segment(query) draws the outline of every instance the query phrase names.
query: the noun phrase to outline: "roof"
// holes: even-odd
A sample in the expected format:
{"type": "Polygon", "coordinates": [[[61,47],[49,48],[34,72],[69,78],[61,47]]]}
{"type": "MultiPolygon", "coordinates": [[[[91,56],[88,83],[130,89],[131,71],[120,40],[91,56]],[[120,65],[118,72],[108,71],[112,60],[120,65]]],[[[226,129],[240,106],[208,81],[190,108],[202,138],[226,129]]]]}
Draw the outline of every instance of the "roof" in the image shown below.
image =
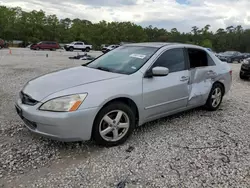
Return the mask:
{"type": "Polygon", "coordinates": [[[170,43],[156,42],[146,42],[144,43],[136,43],[124,44],[127,46],[140,46],[151,47],[155,47],[160,48],[167,45],[172,45],[176,43],[170,43]]]}
{"type": "Polygon", "coordinates": [[[167,46],[176,45],[190,47],[203,48],[200,46],[189,44],[179,43],[175,42],[171,43],[163,42],[146,42],[144,43],[138,43],[126,44],[123,46],[138,46],[153,47],[160,48],[164,46],[167,46]]]}

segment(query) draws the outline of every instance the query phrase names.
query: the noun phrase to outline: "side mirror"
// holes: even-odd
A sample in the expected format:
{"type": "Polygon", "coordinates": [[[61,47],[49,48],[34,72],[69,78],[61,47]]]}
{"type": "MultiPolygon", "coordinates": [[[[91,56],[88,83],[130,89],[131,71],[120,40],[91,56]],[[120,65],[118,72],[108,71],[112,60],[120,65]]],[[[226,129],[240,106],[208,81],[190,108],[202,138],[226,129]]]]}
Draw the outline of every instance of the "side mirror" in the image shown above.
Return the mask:
{"type": "Polygon", "coordinates": [[[154,76],[165,76],[169,74],[169,69],[165,67],[154,67],[152,70],[153,77],[154,76]]]}
{"type": "Polygon", "coordinates": [[[169,73],[169,69],[165,67],[163,67],[157,66],[159,67],[154,67],[154,68],[147,71],[145,75],[145,77],[149,77],[148,78],[155,76],[167,76],[169,73]]]}

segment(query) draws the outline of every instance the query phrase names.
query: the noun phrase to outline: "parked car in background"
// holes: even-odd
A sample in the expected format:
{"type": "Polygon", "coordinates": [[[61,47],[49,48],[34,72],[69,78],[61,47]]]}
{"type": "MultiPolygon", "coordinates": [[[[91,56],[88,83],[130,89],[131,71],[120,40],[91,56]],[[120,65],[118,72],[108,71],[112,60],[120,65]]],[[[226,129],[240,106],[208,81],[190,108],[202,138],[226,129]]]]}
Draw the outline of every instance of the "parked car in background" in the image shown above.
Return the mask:
{"type": "Polygon", "coordinates": [[[133,131],[136,126],[140,126],[147,122],[163,117],[201,106],[205,106],[209,110],[214,111],[218,109],[222,101],[224,95],[230,90],[232,79],[232,72],[230,66],[226,63],[221,61],[212,53],[204,48],[195,45],[168,43],[139,43],[124,45],[111,51],[84,65],[55,72],[33,79],[24,85],[20,93],[19,98],[16,103],[16,110],[30,131],[54,139],[68,141],[88,140],[93,139],[99,144],[107,146],[113,146],[121,144],[126,141],[133,131]]]}
{"type": "Polygon", "coordinates": [[[224,61],[230,63],[239,63],[244,59],[244,55],[242,53],[235,51],[225,51],[227,52],[217,54],[217,57],[222,61],[224,61]]]}
{"type": "Polygon", "coordinates": [[[64,47],[65,50],[68,51],[80,50],[88,52],[92,49],[92,45],[86,45],[84,42],[78,41],[74,42],[73,42],[69,44],[66,44],[64,47]]]}
{"type": "Polygon", "coordinates": [[[241,66],[240,74],[240,78],[243,79],[249,79],[250,77],[250,58],[246,58],[248,59],[244,59],[241,66]]]}
{"type": "Polygon", "coordinates": [[[107,47],[102,48],[102,52],[105,53],[106,53],[114,49],[119,47],[121,45],[110,45],[107,47]]]}
{"type": "Polygon", "coordinates": [[[2,39],[0,39],[0,49],[4,48],[8,48],[8,43],[7,43],[2,39]]]}
{"type": "Polygon", "coordinates": [[[53,41],[42,41],[36,44],[32,44],[30,47],[30,49],[35,50],[55,50],[60,48],[59,44],[57,42],[53,41]]]}
{"type": "Polygon", "coordinates": [[[0,39],[0,49],[4,48],[4,45],[5,43],[3,39],[0,39]]]}
{"type": "Polygon", "coordinates": [[[250,58],[250,53],[242,53],[245,59],[248,58],[250,58]]]}

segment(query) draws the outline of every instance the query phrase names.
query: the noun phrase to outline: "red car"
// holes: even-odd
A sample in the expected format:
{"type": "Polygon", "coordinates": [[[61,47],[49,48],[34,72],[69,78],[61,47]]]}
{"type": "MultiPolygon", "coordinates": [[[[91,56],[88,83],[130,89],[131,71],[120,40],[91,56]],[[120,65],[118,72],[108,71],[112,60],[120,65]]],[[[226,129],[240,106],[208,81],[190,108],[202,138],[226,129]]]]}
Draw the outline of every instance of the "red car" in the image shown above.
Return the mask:
{"type": "Polygon", "coordinates": [[[42,41],[36,44],[31,45],[30,49],[33,50],[46,50],[44,49],[51,50],[55,50],[60,48],[59,44],[57,42],[51,41],[42,41]]]}
{"type": "Polygon", "coordinates": [[[3,39],[0,39],[0,49],[4,48],[5,47],[5,43],[3,39]]]}

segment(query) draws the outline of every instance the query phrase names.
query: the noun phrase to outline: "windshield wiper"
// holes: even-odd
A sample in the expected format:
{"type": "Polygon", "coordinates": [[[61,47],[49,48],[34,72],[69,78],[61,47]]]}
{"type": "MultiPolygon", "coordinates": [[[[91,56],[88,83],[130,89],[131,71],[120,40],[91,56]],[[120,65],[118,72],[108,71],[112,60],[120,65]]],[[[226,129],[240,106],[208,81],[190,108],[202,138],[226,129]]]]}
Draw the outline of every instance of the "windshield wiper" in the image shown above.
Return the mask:
{"type": "Polygon", "coordinates": [[[110,72],[112,71],[108,68],[104,67],[97,67],[96,69],[104,71],[110,72]]]}

